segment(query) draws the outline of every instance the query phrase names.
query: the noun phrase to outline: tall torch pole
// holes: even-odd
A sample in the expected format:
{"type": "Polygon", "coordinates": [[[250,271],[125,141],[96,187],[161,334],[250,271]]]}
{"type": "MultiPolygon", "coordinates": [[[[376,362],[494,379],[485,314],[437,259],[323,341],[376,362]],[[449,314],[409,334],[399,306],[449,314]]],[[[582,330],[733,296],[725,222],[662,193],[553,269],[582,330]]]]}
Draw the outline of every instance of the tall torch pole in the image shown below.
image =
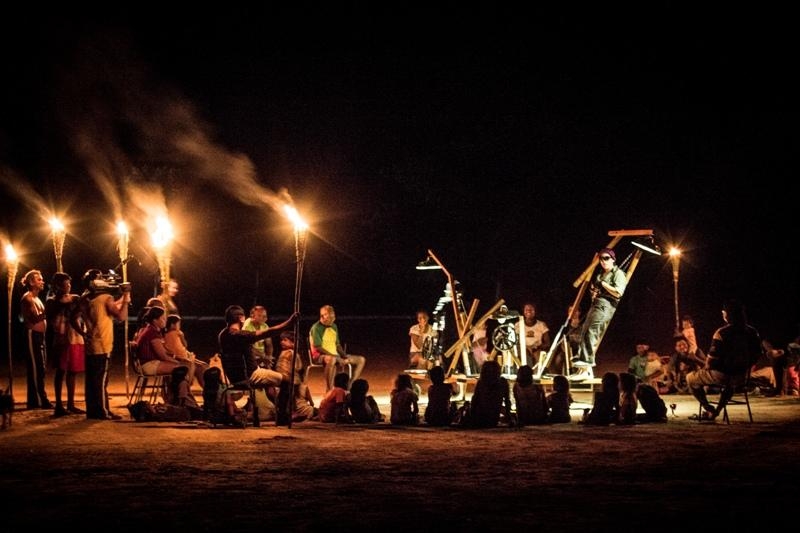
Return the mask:
{"type": "Polygon", "coordinates": [[[50,223],[52,231],[52,237],[56,262],[57,272],[63,272],[62,260],[64,243],[66,234],[65,228],[62,222],[58,218],[54,217],[50,219],[50,223]]]}
{"type": "Polygon", "coordinates": [[[157,219],[156,224],[156,228],[152,235],[152,240],[156,253],[160,276],[159,291],[163,290],[165,284],[169,282],[170,277],[171,255],[171,241],[173,237],[173,232],[171,224],[165,215],[157,219]]]}
{"type": "Polygon", "coordinates": [[[7,333],[8,337],[8,355],[9,379],[8,394],[11,396],[13,404],[13,369],[12,346],[12,320],[11,316],[12,310],[12,297],[13,289],[18,268],[18,257],[12,244],[6,244],[5,251],[8,275],[8,303],[7,307],[8,325],[7,333]]]}
{"type": "Polygon", "coordinates": [[[677,248],[673,247],[669,250],[669,254],[672,266],[674,297],[673,295],[674,302],[675,324],[675,333],[679,334],[681,330],[681,326],[679,310],[679,293],[678,289],[679,281],[679,267],[681,255],[681,250],[677,248]]]}
{"type": "MultiPolygon", "coordinates": [[[[122,267],[122,274],[123,282],[127,282],[127,268],[128,248],[129,234],[127,226],[124,221],[117,222],[117,233],[119,237],[117,248],[122,267]]],[[[124,320],[124,375],[126,391],[126,395],[130,396],[129,383],[129,358],[130,356],[128,343],[129,339],[129,319],[124,320]]]]}
{"type": "Polygon", "coordinates": [[[293,312],[297,315],[294,325],[294,335],[295,339],[292,357],[291,371],[286,404],[287,427],[292,428],[292,416],[294,405],[294,393],[295,369],[297,358],[297,351],[300,339],[300,300],[302,276],[305,257],[308,225],[300,216],[294,207],[286,205],[284,208],[287,216],[292,222],[294,226],[294,232],[296,255],[296,274],[293,312]]]}

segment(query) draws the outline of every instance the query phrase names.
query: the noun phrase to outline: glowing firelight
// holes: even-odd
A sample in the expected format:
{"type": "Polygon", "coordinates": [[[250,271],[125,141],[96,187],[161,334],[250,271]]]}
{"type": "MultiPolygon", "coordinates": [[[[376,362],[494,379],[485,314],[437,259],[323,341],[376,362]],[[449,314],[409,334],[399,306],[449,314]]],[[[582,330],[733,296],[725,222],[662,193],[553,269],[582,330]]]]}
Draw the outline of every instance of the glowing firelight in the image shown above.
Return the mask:
{"type": "Polygon", "coordinates": [[[156,219],[156,228],[151,234],[152,243],[156,253],[162,283],[166,283],[170,278],[171,248],[171,242],[174,236],[172,225],[166,216],[161,216],[156,219]]]}
{"type": "Polygon", "coordinates": [[[296,230],[300,231],[304,231],[308,229],[308,225],[299,214],[295,208],[285,204],[284,209],[286,215],[293,224],[296,230]]]}
{"type": "Polygon", "coordinates": [[[62,272],[63,270],[62,264],[63,250],[66,233],[65,227],[61,220],[56,217],[52,217],[49,221],[52,232],[54,251],[58,272],[62,272]]]}

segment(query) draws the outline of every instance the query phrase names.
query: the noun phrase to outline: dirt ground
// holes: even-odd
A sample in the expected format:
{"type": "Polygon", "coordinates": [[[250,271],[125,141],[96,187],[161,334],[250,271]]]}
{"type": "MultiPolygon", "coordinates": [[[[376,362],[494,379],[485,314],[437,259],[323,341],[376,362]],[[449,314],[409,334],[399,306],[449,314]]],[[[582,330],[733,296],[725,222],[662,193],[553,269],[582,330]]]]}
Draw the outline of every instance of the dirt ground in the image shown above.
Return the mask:
{"type": "MultiPolygon", "coordinates": [[[[731,424],[690,421],[697,404],[688,396],[666,396],[676,407],[666,424],[646,424],[629,427],[586,427],[577,423],[583,407],[576,404],[572,423],[516,429],[469,430],[454,428],[331,425],[314,422],[294,423],[290,429],[265,422],[258,428],[211,428],[193,423],[136,423],[127,416],[124,380],[117,375],[110,386],[113,410],[126,416],[120,421],[88,421],[77,415],[52,420],[50,411],[24,411],[25,382],[20,376],[14,381],[17,406],[12,428],[0,432],[0,481],[6,504],[0,531],[17,531],[34,527],[97,527],[111,531],[154,530],[205,531],[227,526],[242,530],[369,530],[392,529],[482,531],[524,526],[533,531],[659,531],[724,527],[764,529],[790,520],[798,492],[797,444],[800,439],[800,401],[793,398],[752,398],[754,423],[749,423],[745,405],[730,406],[731,424]]],[[[388,414],[388,391],[396,369],[372,367],[365,373],[384,412],[388,414]]],[[[576,401],[589,405],[590,393],[575,391],[576,401]]],[[[322,381],[312,381],[312,389],[320,398],[322,381]]]]}

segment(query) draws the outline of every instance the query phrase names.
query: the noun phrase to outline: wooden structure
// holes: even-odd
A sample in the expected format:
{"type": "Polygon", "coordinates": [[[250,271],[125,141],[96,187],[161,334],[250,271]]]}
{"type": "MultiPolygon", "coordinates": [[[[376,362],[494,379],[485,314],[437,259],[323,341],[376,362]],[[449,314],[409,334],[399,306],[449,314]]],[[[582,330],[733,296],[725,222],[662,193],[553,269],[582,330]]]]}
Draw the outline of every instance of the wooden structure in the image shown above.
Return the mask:
{"type": "MultiPolygon", "coordinates": [[[[534,379],[541,380],[543,374],[554,354],[559,349],[563,349],[567,368],[569,368],[569,362],[572,356],[571,346],[565,337],[565,333],[569,325],[572,309],[580,305],[592,280],[595,269],[600,261],[596,251],[591,262],[572,284],[578,291],[572,305],[568,311],[566,319],[560,328],[545,357],[536,364],[534,379]]],[[[612,249],[625,237],[652,237],[653,229],[644,229],[626,230],[609,230],[608,235],[612,238],[604,248],[612,249]]],[[[630,280],[638,264],[643,252],[640,248],[637,248],[626,270],[626,279],[630,280]]],[[[595,350],[599,348],[604,335],[608,328],[606,328],[599,340],[595,350]]]]}

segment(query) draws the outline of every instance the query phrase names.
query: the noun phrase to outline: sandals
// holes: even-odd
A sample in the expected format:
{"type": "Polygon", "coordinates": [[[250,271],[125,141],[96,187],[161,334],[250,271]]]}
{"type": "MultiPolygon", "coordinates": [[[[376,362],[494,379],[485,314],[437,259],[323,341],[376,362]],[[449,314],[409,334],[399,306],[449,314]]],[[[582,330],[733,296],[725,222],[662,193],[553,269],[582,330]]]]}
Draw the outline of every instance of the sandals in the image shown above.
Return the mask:
{"type": "Polygon", "coordinates": [[[717,416],[716,410],[710,406],[702,406],[703,410],[700,415],[694,414],[688,417],[690,418],[688,419],[703,422],[714,422],[717,416]]]}

